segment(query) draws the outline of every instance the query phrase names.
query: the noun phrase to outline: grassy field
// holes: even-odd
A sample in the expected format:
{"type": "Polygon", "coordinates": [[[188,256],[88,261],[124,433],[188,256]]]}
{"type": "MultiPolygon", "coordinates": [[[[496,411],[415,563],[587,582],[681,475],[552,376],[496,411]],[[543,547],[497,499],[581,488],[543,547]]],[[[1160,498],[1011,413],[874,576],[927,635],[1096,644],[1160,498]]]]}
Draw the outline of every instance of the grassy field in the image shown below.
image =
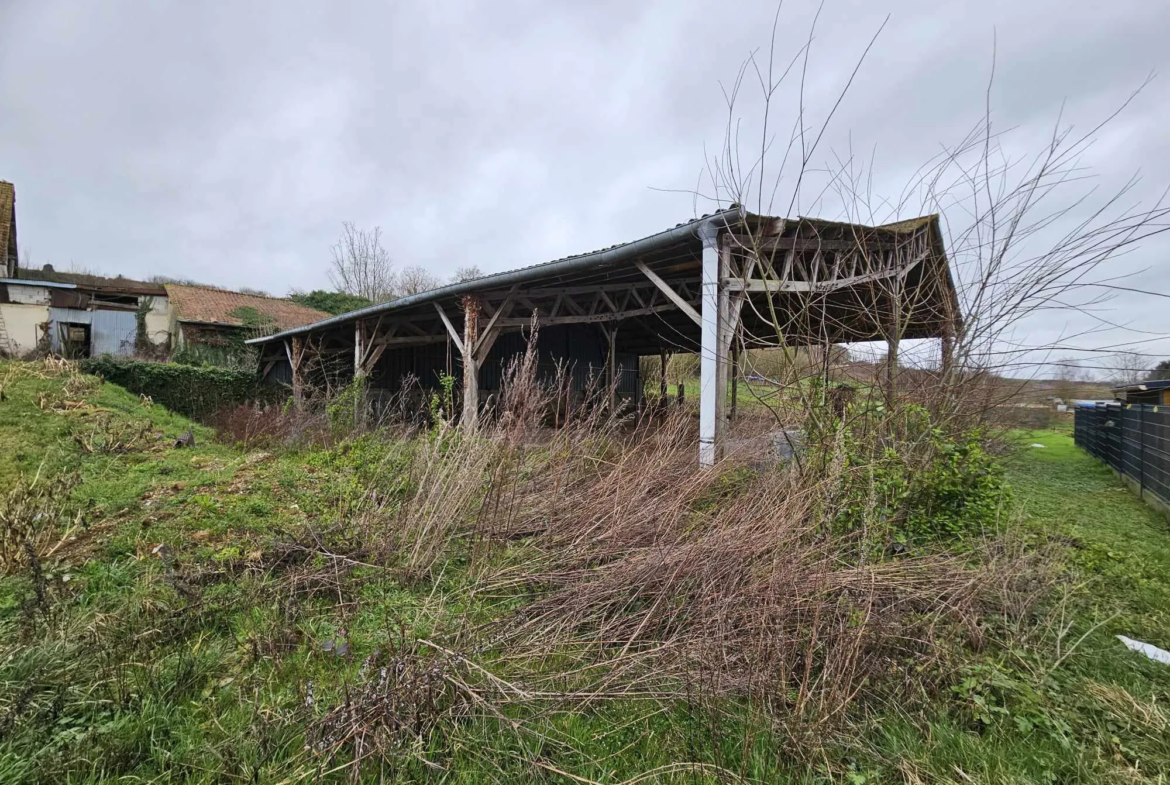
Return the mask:
{"type": "Polygon", "coordinates": [[[1008,647],[992,646],[984,656],[970,656],[965,678],[951,688],[955,699],[966,711],[940,707],[938,713],[915,718],[891,713],[879,718],[866,743],[875,758],[906,773],[906,781],[940,782],[1165,782],[1170,776],[1170,667],[1125,650],[1115,636],[1121,634],[1170,649],[1170,524],[1132,495],[1109,470],[1077,449],[1067,433],[1030,432],[1018,434],[1018,451],[1007,459],[1009,475],[1023,519],[1018,529],[1035,541],[1055,540],[1055,558],[1068,578],[1034,628],[1008,647]],[[968,720],[975,714],[977,733],[968,720]]]}
{"type": "Polygon", "coordinates": [[[433,580],[409,580],[380,566],[336,524],[361,512],[371,493],[393,493],[404,481],[402,448],[369,436],[328,448],[246,450],[216,442],[211,431],[109,385],[37,366],[0,365],[7,400],[0,404],[0,487],[12,492],[4,514],[11,520],[16,502],[39,505],[43,559],[11,566],[0,582],[0,782],[349,782],[345,761],[314,753],[342,723],[339,707],[360,705],[375,652],[402,678],[402,698],[419,730],[401,729],[398,749],[378,770],[363,769],[364,782],[711,782],[874,783],[1166,782],[1170,775],[1170,668],[1124,649],[1114,636],[1122,634],[1170,649],[1170,527],[1061,433],[1019,433],[1018,446],[1005,460],[1013,493],[1009,546],[1030,549],[1053,577],[1045,602],[1011,629],[992,617],[971,641],[955,640],[947,679],[912,699],[865,700],[852,707],[846,731],[834,730],[813,760],[776,742],[750,705],[731,705],[713,717],[684,702],[607,701],[576,710],[517,708],[464,721],[438,722],[454,699],[431,674],[463,677],[454,660],[421,642],[454,625],[489,622],[503,612],[500,601],[468,590],[474,565],[456,560],[433,580]],[[195,447],[175,448],[175,439],[190,431],[195,447]]]}

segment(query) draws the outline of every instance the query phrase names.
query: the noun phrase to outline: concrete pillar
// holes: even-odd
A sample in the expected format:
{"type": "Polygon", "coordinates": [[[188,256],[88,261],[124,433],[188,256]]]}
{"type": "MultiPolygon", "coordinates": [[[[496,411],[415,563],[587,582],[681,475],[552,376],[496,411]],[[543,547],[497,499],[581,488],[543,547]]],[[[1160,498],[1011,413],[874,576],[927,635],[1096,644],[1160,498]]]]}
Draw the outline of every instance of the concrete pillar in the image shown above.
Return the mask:
{"type": "Polygon", "coordinates": [[[728,297],[724,282],[727,275],[726,264],[729,257],[721,252],[718,236],[718,227],[713,224],[705,224],[700,233],[702,244],[702,282],[701,317],[699,462],[702,467],[713,466],[721,455],[727,388],[727,361],[723,331],[727,324],[728,297]]]}
{"type": "Polygon", "coordinates": [[[730,361],[733,326],[731,320],[731,296],[726,284],[731,277],[731,248],[728,242],[718,242],[719,262],[717,300],[719,353],[717,357],[717,375],[716,382],[718,391],[716,401],[717,428],[716,433],[716,460],[721,459],[723,455],[723,445],[728,419],[728,394],[730,378],[730,361]]]}
{"type": "Polygon", "coordinates": [[[464,316],[464,326],[462,346],[463,374],[463,402],[461,423],[469,429],[476,429],[478,422],[479,401],[478,380],[478,365],[475,355],[475,348],[478,341],[478,319],[480,307],[478,299],[472,296],[465,296],[462,301],[464,316]]]}

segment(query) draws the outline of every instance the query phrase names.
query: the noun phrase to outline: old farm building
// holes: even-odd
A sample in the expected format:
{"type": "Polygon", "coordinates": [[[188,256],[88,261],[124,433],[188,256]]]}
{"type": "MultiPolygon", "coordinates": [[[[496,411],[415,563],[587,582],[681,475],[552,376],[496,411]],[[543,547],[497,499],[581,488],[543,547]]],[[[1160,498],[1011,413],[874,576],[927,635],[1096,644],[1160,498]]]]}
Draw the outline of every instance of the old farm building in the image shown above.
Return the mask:
{"type": "Polygon", "coordinates": [[[474,424],[484,400],[499,389],[505,365],[522,350],[535,313],[538,324],[539,374],[548,379],[560,363],[572,370],[574,388],[582,389],[600,373],[623,398],[640,398],[639,356],[678,352],[700,353],[700,461],[710,465],[719,455],[732,345],[748,348],[885,340],[894,359],[900,339],[943,338],[944,358],[960,314],[936,215],[877,227],[804,219],[778,219],[731,208],[629,243],[456,284],[387,302],[251,341],[261,348],[261,374],[290,384],[298,397],[319,368],[344,366],[343,378],[363,374],[373,392],[396,390],[408,376],[431,388],[448,371],[462,379],[463,421],[474,424]]]}

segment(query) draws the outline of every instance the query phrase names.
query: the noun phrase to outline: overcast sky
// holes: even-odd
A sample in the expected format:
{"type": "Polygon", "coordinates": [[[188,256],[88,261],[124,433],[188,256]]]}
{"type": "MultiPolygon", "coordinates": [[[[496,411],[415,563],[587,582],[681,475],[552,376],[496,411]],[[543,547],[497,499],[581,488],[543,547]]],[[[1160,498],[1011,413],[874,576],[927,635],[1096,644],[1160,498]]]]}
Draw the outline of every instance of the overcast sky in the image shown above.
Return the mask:
{"type": "MultiPolygon", "coordinates": [[[[0,0],[0,178],[16,183],[20,242],[30,262],[142,278],[158,274],[273,292],[326,287],[329,249],[345,221],[382,228],[396,263],[422,265],[445,277],[464,264],[495,272],[634,239],[693,217],[704,161],[721,146],[729,118],[723,92],[753,49],[766,58],[776,5],[770,2],[390,3],[64,1],[0,0]]],[[[1065,121],[1086,130],[1107,116],[1152,72],[1167,71],[1170,3],[1150,0],[978,0],[827,0],[818,24],[806,81],[806,114],[818,127],[872,36],[889,18],[825,135],[813,165],[854,155],[872,169],[871,192],[895,199],[918,166],[961,138],[982,115],[995,46],[992,121],[1026,152],[1051,131],[1063,104],[1065,121]]],[[[1142,179],[1126,201],[1153,204],[1170,181],[1170,73],[1159,75],[1083,156],[1104,193],[1138,172],[1142,179]]],[[[1127,293],[1110,303],[1107,318],[1151,334],[1118,330],[1077,340],[1080,345],[1103,346],[1162,335],[1168,300],[1127,293]]],[[[1127,285],[1170,293],[1169,242],[1159,237],[1114,264],[1127,272],[1150,268],[1127,285]]],[[[781,15],[776,58],[786,63],[807,37],[815,3],[788,0],[781,15]]],[[[1056,311],[1026,323],[1037,343],[1088,326],[1075,312],[1056,311]]],[[[748,87],[737,109],[745,150],[760,145],[758,88],[748,87]]],[[[785,143],[795,115],[795,92],[778,99],[772,122],[785,143]]],[[[840,218],[840,207],[805,198],[799,212],[840,218]]],[[[1170,354],[1170,340],[1141,345],[1142,350],[1170,354]]]]}

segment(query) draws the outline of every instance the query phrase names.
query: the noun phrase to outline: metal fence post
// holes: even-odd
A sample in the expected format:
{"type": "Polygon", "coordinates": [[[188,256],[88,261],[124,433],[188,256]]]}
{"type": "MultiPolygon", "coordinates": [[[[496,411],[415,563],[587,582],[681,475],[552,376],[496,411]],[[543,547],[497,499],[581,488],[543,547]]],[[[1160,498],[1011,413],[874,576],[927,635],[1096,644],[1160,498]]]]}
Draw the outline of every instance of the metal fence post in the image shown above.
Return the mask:
{"type": "Polygon", "coordinates": [[[1145,404],[1139,404],[1139,426],[1138,433],[1140,442],[1139,457],[1139,498],[1144,498],[1145,450],[1144,451],[1145,435],[1145,404]]]}

